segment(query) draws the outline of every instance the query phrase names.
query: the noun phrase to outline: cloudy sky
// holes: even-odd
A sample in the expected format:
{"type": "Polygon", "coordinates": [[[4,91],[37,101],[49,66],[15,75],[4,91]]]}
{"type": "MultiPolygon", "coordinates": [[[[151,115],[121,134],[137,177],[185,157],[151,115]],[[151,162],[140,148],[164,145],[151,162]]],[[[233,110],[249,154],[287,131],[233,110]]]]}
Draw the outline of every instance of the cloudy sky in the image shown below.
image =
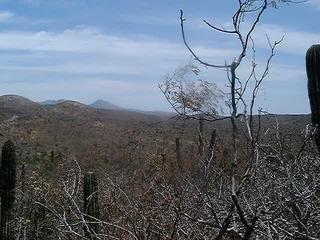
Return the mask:
{"type": "MultiPolygon", "coordinates": [[[[18,94],[36,101],[65,98],[90,103],[97,99],[104,99],[124,107],[148,110],[169,110],[170,108],[157,86],[167,74],[174,71],[177,67],[190,62],[190,55],[183,44],[179,27],[179,8],[185,11],[187,37],[191,45],[200,57],[211,62],[221,64],[232,61],[239,51],[238,40],[228,36],[214,33],[203,24],[203,18],[220,26],[228,27],[232,15],[237,3],[237,0],[205,0],[197,1],[175,0],[19,0],[0,0],[0,94],[18,94]]],[[[261,89],[258,105],[268,111],[275,113],[309,113],[309,105],[307,96],[305,66],[305,52],[309,46],[320,41],[320,31],[317,19],[320,13],[320,0],[311,0],[305,3],[290,5],[282,4],[276,9],[270,8],[263,17],[254,35],[257,49],[257,65],[262,67],[268,55],[267,33],[271,41],[279,40],[284,34],[284,40],[277,50],[271,66],[270,73],[261,89]]],[[[202,72],[206,78],[225,89],[226,79],[223,72],[209,69],[202,72]]],[[[244,77],[248,70],[245,66],[238,73],[244,77]]]]}

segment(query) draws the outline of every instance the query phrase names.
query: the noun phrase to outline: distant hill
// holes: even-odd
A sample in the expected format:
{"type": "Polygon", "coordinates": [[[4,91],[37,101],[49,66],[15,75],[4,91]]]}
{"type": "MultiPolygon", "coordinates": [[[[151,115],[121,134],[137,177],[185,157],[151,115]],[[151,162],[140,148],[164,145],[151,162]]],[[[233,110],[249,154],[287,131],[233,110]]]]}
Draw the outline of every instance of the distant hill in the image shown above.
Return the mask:
{"type": "Polygon", "coordinates": [[[89,105],[74,101],[64,99],[56,100],[49,100],[39,103],[35,102],[23,97],[15,95],[5,95],[0,97],[0,119],[5,121],[22,117],[32,118],[38,116],[49,118],[54,117],[61,120],[80,119],[90,121],[94,121],[98,119],[103,121],[114,120],[124,122],[134,120],[139,121],[152,120],[158,119],[159,115],[155,114],[148,114],[147,112],[139,111],[133,111],[122,108],[103,100],[99,100],[89,105]]]}
{"type": "Polygon", "coordinates": [[[178,114],[174,112],[157,111],[146,111],[135,109],[128,109],[129,111],[136,112],[149,115],[163,117],[173,117],[178,114]]]}
{"type": "MultiPolygon", "coordinates": [[[[88,105],[78,102],[64,99],[56,100],[50,100],[39,103],[30,100],[24,97],[13,95],[4,95],[0,97],[0,120],[5,121],[22,117],[26,118],[37,117],[49,119],[52,117],[62,120],[79,119],[85,120],[91,122],[99,120],[100,121],[115,121],[126,122],[134,120],[138,122],[145,121],[156,121],[168,119],[176,114],[172,112],[150,111],[145,111],[133,109],[125,109],[103,100],[98,100],[92,104],[88,105]]],[[[264,115],[261,119],[264,125],[268,125],[268,123],[273,123],[275,118],[277,118],[283,127],[294,129],[297,126],[302,126],[309,122],[310,122],[310,115],[264,115]]],[[[215,125],[224,128],[229,121],[220,121],[215,123],[215,125]]]]}
{"type": "MultiPolygon", "coordinates": [[[[96,109],[107,110],[116,110],[127,111],[133,113],[137,113],[155,116],[167,118],[175,115],[177,114],[173,112],[155,111],[147,111],[136,109],[129,109],[123,108],[108,101],[101,99],[99,99],[94,102],[88,105],[85,105],[96,109]]],[[[75,103],[77,102],[65,99],[60,99],[56,100],[48,100],[40,102],[39,103],[40,105],[45,106],[53,106],[58,105],[62,103],[67,103],[71,104],[72,102],[75,103]]],[[[85,104],[80,103],[84,106],[85,104]]]]}
{"type": "Polygon", "coordinates": [[[89,106],[99,109],[106,109],[111,110],[122,109],[122,108],[116,105],[104,100],[100,99],[91,104],[89,106]]]}
{"type": "Polygon", "coordinates": [[[39,104],[28,99],[24,97],[16,95],[2,95],[4,96],[0,96],[0,101],[1,107],[15,107],[19,106],[32,107],[38,107],[39,105],[39,104]]]}
{"type": "Polygon", "coordinates": [[[40,102],[38,103],[41,105],[54,105],[68,101],[70,100],[63,99],[59,99],[57,100],[48,100],[40,102]]]}
{"type": "Polygon", "coordinates": [[[20,96],[14,95],[2,95],[4,96],[0,96],[0,119],[2,120],[6,120],[13,117],[27,117],[32,116],[42,111],[42,109],[41,105],[26,98],[20,96]]]}
{"type": "MultiPolygon", "coordinates": [[[[37,154],[42,151],[49,151],[53,150],[74,156],[80,163],[88,166],[97,162],[97,167],[102,162],[110,164],[121,164],[123,159],[127,157],[134,159],[143,153],[147,156],[152,156],[159,150],[175,148],[175,138],[180,136],[187,151],[196,151],[198,132],[198,121],[192,119],[187,121],[177,118],[164,117],[166,113],[160,112],[152,112],[134,111],[123,109],[100,109],[74,101],[66,101],[53,105],[41,105],[26,98],[14,95],[0,96],[0,144],[9,138],[14,140],[24,159],[29,159],[29,154],[37,154]]],[[[310,115],[262,115],[261,120],[261,133],[263,134],[277,127],[290,143],[299,146],[299,134],[310,121],[310,115]]],[[[205,122],[205,140],[210,139],[212,129],[216,129],[221,146],[230,144],[232,127],[229,119],[215,122],[205,122]]],[[[239,131],[246,133],[246,129],[241,118],[239,121],[239,131]]],[[[166,150],[169,155],[175,152],[166,150]]],[[[258,120],[256,115],[254,121],[258,120]]],[[[270,140],[272,135],[268,134],[270,140]]]]}
{"type": "Polygon", "coordinates": [[[63,119],[68,118],[68,119],[72,118],[77,119],[85,119],[83,118],[90,120],[91,116],[94,120],[95,114],[95,109],[89,106],[79,102],[73,101],[68,100],[54,105],[47,105],[45,106],[49,113],[54,114],[57,118],[62,120],[63,119]]]}

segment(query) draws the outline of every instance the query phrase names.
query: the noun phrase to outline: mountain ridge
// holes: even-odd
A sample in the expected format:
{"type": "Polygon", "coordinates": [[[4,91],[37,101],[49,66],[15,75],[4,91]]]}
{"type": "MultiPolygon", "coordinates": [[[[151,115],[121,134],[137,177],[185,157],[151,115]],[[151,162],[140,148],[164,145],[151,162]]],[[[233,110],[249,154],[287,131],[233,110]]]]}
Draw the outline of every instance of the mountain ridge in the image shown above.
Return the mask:
{"type": "Polygon", "coordinates": [[[108,101],[101,99],[99,99],[94,102],[90,104],[89,105],[89,106],[99,109],[112,109],[110,110],[119,109],[124,109],[108,101]]]}
{"type": "Polygon", "coordinates": [[[54,105],[68,101],[70,100],[64,99],[58,99],[56,100],[47,100],[39,102],[37,102],[41,105],[54,105]]]}
{"type": "MultiPolygon", "coordinates": [[[[85,104],[80,102],[79,103],[96,109],[113,110],[125,111],[138,113],[155,116],[166,117],[171,117],[177,114],[174,112],[160,111],[156,110],[150,111],[143,110],[130,108],[125,108],[112,103],[103,99],[97,99],[97,100],[89,104],[85,104]]],[[[79,101],[75,101],[66,99],[59,99],[55,100],[47,100],[39,102],[37,102],[43,106],[52,106],[60,104],[66,102],[77,102],[79,101]]]]}
{"type": "MultiPolygon", "coordinates": [[[[73,108],[73,112],[77,111],[77,108],[87,109],[87,111],[96,110],[94,111],[112,110],[110,113],[120,116],[120,115],[124,115],[129,116],[130,114],[135,115],[137,114],[161,117],[166,117],[164,118],[172,117],[177,114],[173,112],[157,111],[148,111],[136,109],[131,109],[123,108],[105,100],[99,99],[94,102],[90,104],[86,104],[76,101],[66,99],[48,100],[37,102],[31,100],[25,97],[17,95],[11,94],[7,94],[0,96],[0,111],[2,107],[2,111],[0,113],[0,118],[4,119],[10,118],[14,116],[28,116],[33,115],[36,113],[40,113],[49,109],[68,108],[73,108]]],[[[271,115],[291,118],[292,117],[305,116],[310,114],[269,114],[271,115]]],[[[62,112],[62,109],[58,110],[62,112]]]]}

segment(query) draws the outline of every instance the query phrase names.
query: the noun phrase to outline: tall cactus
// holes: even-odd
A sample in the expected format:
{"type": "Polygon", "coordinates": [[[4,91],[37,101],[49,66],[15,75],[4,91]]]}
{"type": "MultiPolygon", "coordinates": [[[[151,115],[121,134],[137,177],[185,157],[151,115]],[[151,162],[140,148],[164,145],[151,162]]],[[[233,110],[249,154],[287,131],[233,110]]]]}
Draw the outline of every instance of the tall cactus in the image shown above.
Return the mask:
{"type": "Polygon", "coordinates": [[[204,152],[204,139],[203,141],[204,135],[204,121],[202,117],[200,120],[199,118],[199,124],[198,135],[199,141],[198,152],[200,156],[202,156],[204,152]]]}
{"type": "Polygon", "coordinates": [[[320,149],[320,94],[320,45],[318,44],[316,45],[312,45],[308,50],[306,54],[306,68],[308,79],[308,91],[311,110],[312,119],[312,123],[317,126],[316,132],[315,135],[315,142],[318,147],[319,151],[320,149]]]}
{"type": "Polygon", "coordinates": [[[211,135],[209,146],[209,156],[211,155],[213,150],[214,150],[214,148],[216,141],[216,129],[213,129],[211,135]]]}
{"type": "Polygon", "coordinates": [[[8,140],[8,141],[4,143],[2,150],[1,164],[0,173],[0,184],[1,208],[0,239],[5,240],[14,240],[14,214],[13,210],[15,197],[16,175],[16,160],[15,147],[12,141],[8,140]]]}
{"type": "Polygon", "coordinates": [[[97,179],[94,173],[92,172],[87,172],[84,176],[83,189],[84,199],[84,203],[83,210],[85,215],[84,218],[87,222],[87,226],[84,227],[85,235],[87,238],[91,239],[95,239],[95,235],[97,234],[98,230],[98,225],[99,224],[95,223],[100,216],[99,212],[98,197],[98,186],[97,179]]]}
{"type": "Polygon", "coordinates": [[[176,146],[176,159],[179,171],[180,169],[181,171],[181,153],[180,142],[180,138],[177,137],[175,140],[176,146]]]}

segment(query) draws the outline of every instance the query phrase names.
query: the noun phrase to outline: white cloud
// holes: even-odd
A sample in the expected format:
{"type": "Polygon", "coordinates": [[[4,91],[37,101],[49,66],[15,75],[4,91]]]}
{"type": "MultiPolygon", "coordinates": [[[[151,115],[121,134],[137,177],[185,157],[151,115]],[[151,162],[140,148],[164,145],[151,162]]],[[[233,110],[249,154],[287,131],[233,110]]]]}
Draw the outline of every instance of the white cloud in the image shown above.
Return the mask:
{"type": "Polygon", "coordinates": [[[0,11],[0,22],[4,22],[8,21],[12,19],[14,15],[12,12],[8,11],[0,11]]]}
{"type": "MultiPolygon", "coordinates": [[[[314,44],[320,44],[320,35],[319,31],[308,31],[296,29],[292,26],[284,26],[276,24],[258,24],[253,33],[253,38],[255,42],[256,47],[269,48],[268,42],[266,36],[267,34],[271,42],[278,41],[284,36],[284,39],[277,51],[284,51],[291,54],[298,55],[304,55],[309,47],[314,44]]],[[[243,35],[248,32],[251,26],[245,21],[242,25],[242,31],[243,35]]],[[[226,35],[225,42],[231,42],[239,44],[239,40],[234,41],[234,40],[230,35],[226,35]]],[[[232,27],[228,28],[232,24],[229,22],[225,22],[223,25],[228,29],[232,29],[232,27]]],[[[319,6],[320,8],[320,0],[317,0],[319,6]]]]}
{"type": "Polygon", "coordinates": [[[144,70],[134,67],[127,66],[124,72],[123,66],[107,63],[101,63],[87,64],[83,62],[77,61],[79,62],[68,62],[64,64],[51,65],[43,66],[4,66],[0,66],[0,71],[7,71],[36,72],[59,73],[82,74],[118,74],[120,71],[122,74],[135,75],[139,75],[144,70]]]}
{"type": "Polygon", "coordinates": [[[311,0],[307,1],[307,4],[312,5],[310,6],[315,7],[320,10],[320,0],[311,0]]]}
{"type": "MultiPolygon", "coordinates": [[[[111,100],[118,104],[126,105],[132,107],[150,109],[158,108],[167,109],[167,105],[156,85],[162,81],[165,74],[172,71],[179,65],[186,63],[190,59],[190,55],[182,43],[176,43],[144,36],[122,37],[103,33],[95,28],[78,28],[58,32],[46,31],[38,32],[4,31],[0,32],[0,69],[2,73],[1,84],[3,92],[15,93],[30,97],[34,96],[43,97],[57,97],[83,100],[88,97],[103,98],[111,100]],[[155,100],[150,107],[148,102],[155,100]]],[[[225,58],[232,59],[237,52],[231,49],[210,48],[199,45],[194,47],[195,51],[205,59],[222,62],[225,58]]]]}
{"type": "Polygon", "coordinates": [[[304,55],[309,47],[314,44],[320,44],[320,35],[319,33],[303,31],[296,30],[277,25],[272,25],[262,24],[257,30],[254,35],[256,43],[260,46],[268,47],[267,43],[266,34],[267,34],[272,42],[280,40],[284,35],[284,40],[278,48],[279,51],[284,51],[291,54],[298,55],[304,55]]]}
{"type": "MultiPolygon", "coordinates": [[[[0,32],[0,50],[31,51],[35,53],[41,52],[44,59],[35,59],[30,67],[27,61],[22,65],[9,65],[3,62],[2,69],[7,68],[7,70],[18,70],[43,71],[85,73],[102,73],[144,75],[145,74],[160,73],[164,74],[168,71],[173,69],[178,65],[184,63],[188,60],[190,55],[182,43],[177,43],[146,37],[121,37],[102,33],[95,29],[91,28],[66,30],[61,32],[51,32],[47,31],[37,32],[0,32]],[[52,64],[51,56],[60,55],[61,61],[52,64]],[[63,54],[68,54],[72,56],[67,59],[63,54]],[[48,64],[43,66],[47,60],[48,64]]],[[[194,50],[207,61],[224,61],[224,59],[232,59],[239,52],[232,49],[214,48],[210,48],[203,46],[194,46],[194,50]]]]}
{"type": "MultiPolygon", "coordinates": [[[[132,107],[141,108],[152,107],[156,104],[160,104],[162,97],[156,86],[158,82],[161,82],[165,74],[172,71],[179,65],[187,62],[190,56],[183,44],[144,36],[136,36],[126,37],[107,34],[93,28],[79,28],[56,32],[49,31],[35,32],[22,32],[14,31],[0,32],[0,49],[5,53],[0,55],[0,69],[2,73],[1,84],[4,92],[16,91],[15,93],[31,97],[70,98],[82,100],[91,97],[113,100],[116,104],[125,105],[126,100],[132,107]],[[146,99],[156,99],[152,106],[148,106],[151,100],[146,99]]],[[[304,54],[306,49],[315,38],[320,39],[317,34],[294,31],[287,31],[287,36],[280,49],[295,54],[304,54]],[[301,39],[308,36],[306,45],[301,39]]],[[[222,63],[225,59],[230,61],[239,54],[238,49],[234,48],[221,48],[217,46],[209,47],[195,43],[192,48],[205,60],[216,63],[222,63]]],[[[281,81],[286,82],[301,79],[304,74],[303,70],[286,65],[271,65],[270,84],[281,81]]],[[[276,25],[262,25],[256,34],[258,47],[266,46],[265,31],[269,34],[271,39],[278,39],[286,29],[276,25]]],[[[225,72],[221,71],[209,72],[207,78],[225,85],[225,72]]],[[[245,76],[247,75],[246,64],[239,73],[245,76]]]]}
{"type": "MultiPolygon", "coordinates": [[[[82,28],[84,29],[68,30],[59,33],[46,31],[36,32],[0,32],[0,49],[25,50],[54,51],[68,52],[89,53],[119,54],[123,56],[144,56],[149,58],[153,58],[159,56],[167,56],[167,58],[181,58],[181,56],[185,56],[186,50],[182,44],[173,43],[166,41],[144,37],[134,37],[130,38],[104,34],[92,28],[82,28]]],[[[233,53],[232,51],[225,49],[212,49],[201,47],[199,47],[199,50],[205,53],[209,51],[218,57],[218,58],[233,53]]]]}

